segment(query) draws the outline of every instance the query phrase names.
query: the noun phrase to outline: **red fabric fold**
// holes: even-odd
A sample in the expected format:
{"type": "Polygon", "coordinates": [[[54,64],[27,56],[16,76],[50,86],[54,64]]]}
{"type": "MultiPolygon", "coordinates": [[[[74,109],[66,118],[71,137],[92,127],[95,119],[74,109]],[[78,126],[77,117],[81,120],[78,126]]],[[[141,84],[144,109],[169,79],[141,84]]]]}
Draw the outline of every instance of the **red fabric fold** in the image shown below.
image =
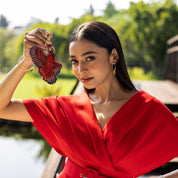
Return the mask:
{"type": "Polygon", "coordinates": [[[59,96],[34,100],[23,100],[24,104],[34,121],[33,124],[57,152],[68,157],[72,161],[82,167],[88,166],[98,170],[101,174],[109,177],[128,178],[140,176],[162,165],[178,155],[178,121],[171,112],[167,109],[165,105],[149,94],[143,91],[139,91],[112,116],[103,130],[99,126],[87,93],[83,93],[77,95],[59,96]]]}

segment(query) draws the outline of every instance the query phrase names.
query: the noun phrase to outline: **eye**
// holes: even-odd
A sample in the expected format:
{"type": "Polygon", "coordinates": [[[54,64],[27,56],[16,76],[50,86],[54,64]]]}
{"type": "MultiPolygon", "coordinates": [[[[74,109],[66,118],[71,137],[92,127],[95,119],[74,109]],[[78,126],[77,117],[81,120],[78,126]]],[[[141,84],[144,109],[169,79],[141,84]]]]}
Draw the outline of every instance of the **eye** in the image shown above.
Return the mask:
{"type": "Polygon", "coordinates": [[[96,58],[93,56],[88,56],[86,59],[86,61],[92,61],[96,58]]]}
{"type": "Polygon", "coordinates": [[[71,63],[72,65],[78,63],[78,61],[74,59],[71,59],[71,63]]]}

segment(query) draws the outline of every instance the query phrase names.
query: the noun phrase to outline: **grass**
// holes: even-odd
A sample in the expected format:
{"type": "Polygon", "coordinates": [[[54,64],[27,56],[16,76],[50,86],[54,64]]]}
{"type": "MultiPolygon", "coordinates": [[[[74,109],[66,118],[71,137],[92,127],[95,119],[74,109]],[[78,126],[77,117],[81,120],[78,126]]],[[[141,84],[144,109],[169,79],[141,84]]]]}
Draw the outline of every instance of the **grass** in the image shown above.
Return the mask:
{"type": "MultiPolygon", "coordinates": [[[[60,74],[57,77],[58,79],[55,84],[51,85],[47,84],[46,82],[42,80],[42,78],[39,74],[35,74],[37,73],[37,70],[32,73],[27,73],[18,86],[13,96],[13,98],[19,98],[23,99],[34,98],[38,98],[45,97],[46,93],[50,93],[46,96],[48,96],[54,92],[54,95],[59,94],[66,95],[70,93],[76,82],[76,80],[72,74],[71,69],[70,71],[66,70],[65,70],[60,74]]],[[[132,80],[156,80],[160,79],[160,78],[150,72],[146,74],[145,75],[143,69],[134,67],[136,68],[128,69],[128,71],[130,76],[132,80]]],[[[2,79],[4,75],[0,75],[0,80],[2,79]]]]}
{"type": "MultiPolygon", "coordinates": [[[[52,91],[59,89],[59,91],[57,94],[61,94],[66,95],[70,93],[76,82],[77,81],[73,78],[68,78],[62,79],[60,78],[60,74],[58,75],[58,79],[55,84],[51,85],[48,84],[44,81],[43,81],[42,77],[35,77],[29,73],[25,75],[25,76],[20,83],[14,93],[13,98],[19,98],[23,99],[34,98],[40,98],[45,96],[44,92],[45,90],[47,91],[51,90],[52,91]]],[[[0,75],[0,80],[2,79],[4,75],[0,75]]],[[[56,95],[56,93],[54,94],[56,95]]]]}
{"type": "Polygon", "coordinates": [[[162,78],[160,76],[156,75],[152,72],[147,72],[149,73],[145,74],[143,69],[138,67],[133,67],[135,68],[128,68],[128,72],[130,77],[131,77],[131,80],[161,80],[162,78]]]}

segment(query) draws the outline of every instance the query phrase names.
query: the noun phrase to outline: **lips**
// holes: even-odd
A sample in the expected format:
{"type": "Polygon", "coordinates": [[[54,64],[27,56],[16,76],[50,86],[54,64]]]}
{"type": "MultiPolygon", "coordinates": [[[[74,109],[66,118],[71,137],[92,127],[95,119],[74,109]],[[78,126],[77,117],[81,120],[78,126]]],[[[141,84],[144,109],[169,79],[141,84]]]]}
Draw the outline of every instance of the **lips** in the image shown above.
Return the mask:
{"type": "Polygon", "coordinates": [[[93,78],[94,77],[83,77],[85,78],[81,78],[80,80],[82,83],[86,83],[90,82],[93,78]]]}

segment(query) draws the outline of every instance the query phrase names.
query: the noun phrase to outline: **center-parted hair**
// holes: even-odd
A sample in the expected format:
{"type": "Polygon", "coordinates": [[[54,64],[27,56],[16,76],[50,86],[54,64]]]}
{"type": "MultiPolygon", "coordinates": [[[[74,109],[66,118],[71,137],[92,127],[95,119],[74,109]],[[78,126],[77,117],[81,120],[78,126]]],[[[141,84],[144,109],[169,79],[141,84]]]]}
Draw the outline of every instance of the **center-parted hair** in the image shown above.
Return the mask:
{"type": "Polygon", "coordinates": [[[116,32],[108,25],[102,22],[96,21],[92,21],[83,24],[76,29],[72,34],[70,39],[70,43],[77,40],[84,39],[93,42],[99,46],[104,48],[107,49],[108,53],[111,54],[111,53],[114,48],[116,49],[119,56],[119,58],[116,64],[116,76],[121,85],[125,88],[129,90],[135,90],[135,87],[131,81],[129,76],[125,62],[124,56],[121,44],[118,36],[116,32]]]}

